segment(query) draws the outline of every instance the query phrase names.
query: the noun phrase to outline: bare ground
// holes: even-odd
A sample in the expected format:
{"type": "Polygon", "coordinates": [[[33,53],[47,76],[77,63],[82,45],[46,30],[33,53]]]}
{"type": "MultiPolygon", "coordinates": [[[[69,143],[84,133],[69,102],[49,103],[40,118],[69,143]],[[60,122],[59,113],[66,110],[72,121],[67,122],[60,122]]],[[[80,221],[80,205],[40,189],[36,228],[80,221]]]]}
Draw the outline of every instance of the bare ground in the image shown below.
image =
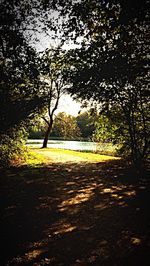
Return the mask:
{"type": "Polygon", "coordinates": [[[44,166],[34,168],[26,166],[16,167],[0,172],[1,214],[0,228],[1,230],[1,254],[0,265],[15,266],[25,265],[42,266],[48,265],[81,266],[91,265],[114,266],[143,266],[150,265],[150,188],[150,184],[148,180],[148,172],[144,171],[141,176],[145,179],[138,180],[137,175],[133,168],[124,161],[113,161],[94,163],[75,158],[68,157],[63,159],[53,158],[55,160],[44,166]]]}

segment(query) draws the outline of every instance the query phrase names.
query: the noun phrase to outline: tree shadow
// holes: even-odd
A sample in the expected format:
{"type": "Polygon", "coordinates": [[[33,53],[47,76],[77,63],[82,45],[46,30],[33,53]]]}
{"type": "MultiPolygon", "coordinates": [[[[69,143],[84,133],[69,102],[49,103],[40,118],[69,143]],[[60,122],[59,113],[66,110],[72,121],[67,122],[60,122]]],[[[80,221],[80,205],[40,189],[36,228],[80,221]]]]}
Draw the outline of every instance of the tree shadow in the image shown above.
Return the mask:
{"type": "Polygon", "coordinates": [[[141,260],[143,265],[147,265],[146,260],[148,256],[150,244],[149,238],[150,220],[149,209],[150,191],[150,185],[148,181],[144,183],[136,179],[136,173],[134,169],[123,160],[98,163],[66,163],[52,164],[35,168],[27,166],[9,169],[1,174],[0,184],[1,196],[1,223],[0,221],[2,247],[1,252],[1,265],[13,266],[20,265],[130,265],[141,265],[141,260]]]}

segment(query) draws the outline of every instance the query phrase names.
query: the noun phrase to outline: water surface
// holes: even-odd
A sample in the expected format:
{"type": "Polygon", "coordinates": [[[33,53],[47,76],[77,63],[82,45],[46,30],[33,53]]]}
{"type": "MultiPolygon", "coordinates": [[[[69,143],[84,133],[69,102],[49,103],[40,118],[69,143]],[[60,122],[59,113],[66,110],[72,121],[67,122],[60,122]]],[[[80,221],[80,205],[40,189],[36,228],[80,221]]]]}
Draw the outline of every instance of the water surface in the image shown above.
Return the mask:
{"type": "MultiPolygon", "coordinates": [[[[93,142],[79,141],[74,141],[56,140],[49,140],[48,143],[47,147],[52,148],[57,148],[73,150],[86,151],[96,151],[97,149],[97,143],[93,142]]],[[[42,147],[43,141],[42,139],[28,139],[27,142],[27,146],[34,147],[32,148],[37,147],[39,148],[42,147]]]]}

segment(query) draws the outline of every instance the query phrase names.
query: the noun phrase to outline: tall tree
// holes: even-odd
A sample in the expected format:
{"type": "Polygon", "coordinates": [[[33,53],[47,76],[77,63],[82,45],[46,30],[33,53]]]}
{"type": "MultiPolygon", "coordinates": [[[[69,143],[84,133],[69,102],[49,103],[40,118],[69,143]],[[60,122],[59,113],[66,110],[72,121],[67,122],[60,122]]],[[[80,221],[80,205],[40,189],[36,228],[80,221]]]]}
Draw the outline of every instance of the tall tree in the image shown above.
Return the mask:
{"type": "Polygon", "coordinates": [[[57,110],[59,102],[61,96],[65,93],[67,84],[67,78],[65,74],[66,70],[65,57],[65,52],[64,52],[59,48],[55,49],[47,49],[44,54],[42,58],[41,69],[41,79],[44,81],[45,85],[44,95],[46,96],[46,100],[45,107],[46,115],[42,117],[46,123],[47,127],[43,143],[43,148],[47,147],[48,138],[50,133],[52,129],[54,118],[55,111],[57,110]]]}

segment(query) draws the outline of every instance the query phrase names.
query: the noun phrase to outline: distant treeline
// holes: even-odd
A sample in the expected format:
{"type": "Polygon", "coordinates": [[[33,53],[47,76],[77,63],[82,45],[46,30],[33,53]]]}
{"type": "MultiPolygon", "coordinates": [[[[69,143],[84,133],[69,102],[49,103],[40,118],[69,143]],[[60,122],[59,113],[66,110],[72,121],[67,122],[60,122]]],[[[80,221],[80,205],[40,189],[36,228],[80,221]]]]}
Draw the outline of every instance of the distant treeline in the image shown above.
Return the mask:
{"type": "MultiPolygon", "coordinates": [[[[69,115],[64,112],[59,112],[55,117],[52,130],[50,134],[49,139],[54,139],[75,140],[92,140],[95,129],[95,118],[88,112],[81,113],[76,117],[69,115]]],[[[42,139],[44,138],[46,125],[44,121],[45,120],[39,119],[34,122],[34,126],[31,126],[30,130],[29,131],[29,137],[27,138],[34,139],[42,139]]]]}

